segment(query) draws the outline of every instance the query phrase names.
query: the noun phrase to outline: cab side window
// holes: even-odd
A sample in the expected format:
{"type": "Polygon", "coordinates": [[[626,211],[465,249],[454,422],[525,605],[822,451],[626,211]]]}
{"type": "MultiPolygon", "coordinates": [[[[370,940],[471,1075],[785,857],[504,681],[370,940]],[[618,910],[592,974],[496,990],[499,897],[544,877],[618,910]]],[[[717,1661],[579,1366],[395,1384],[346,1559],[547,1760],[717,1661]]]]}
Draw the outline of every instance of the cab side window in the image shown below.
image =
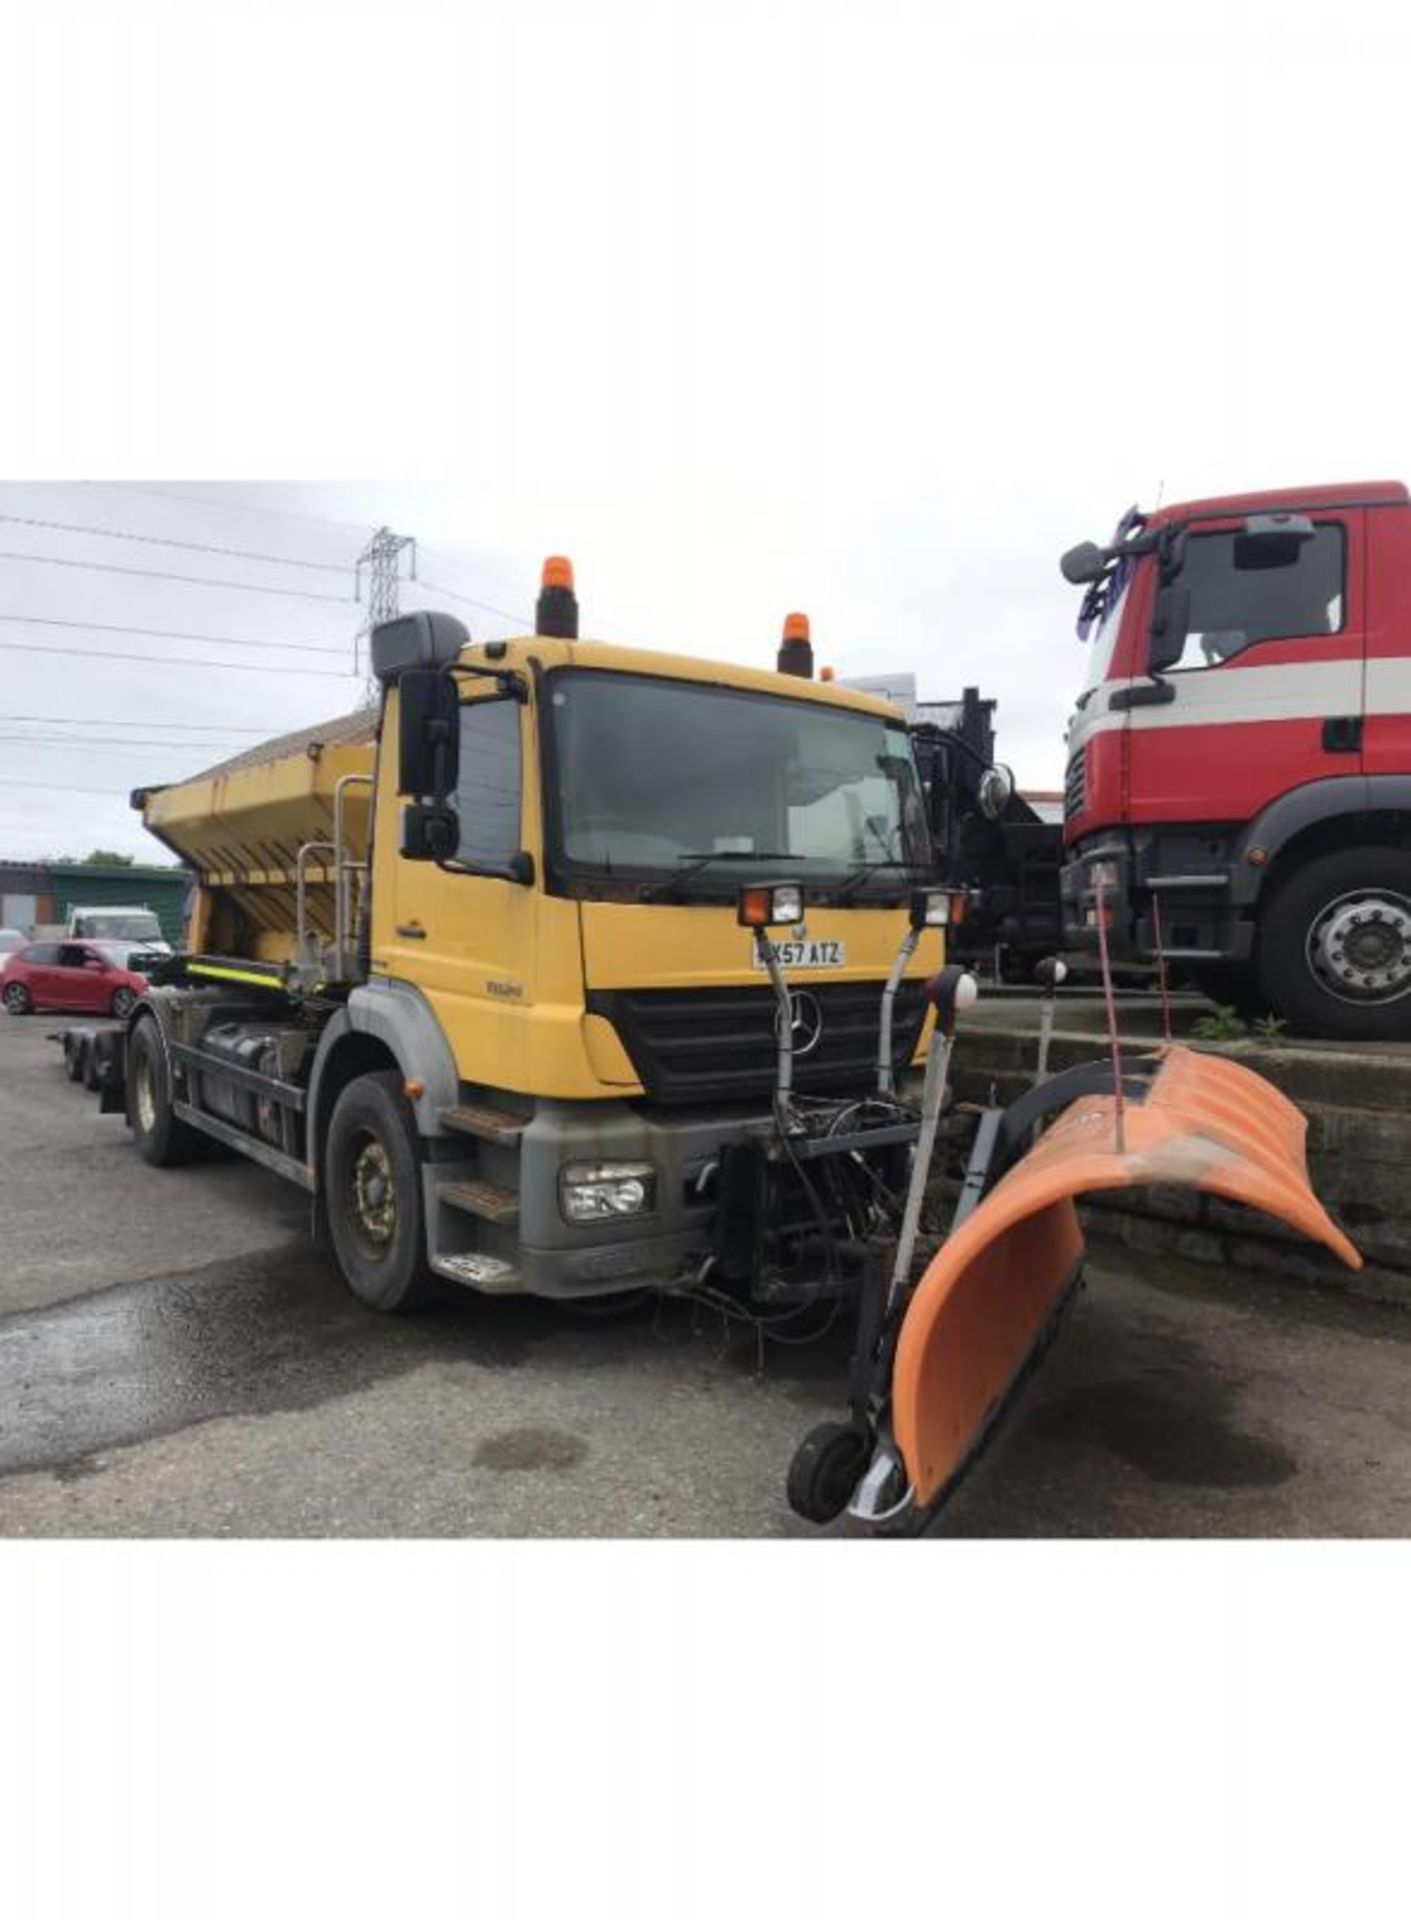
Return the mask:
{"type": "Polygon", "coordinates": [[[458,857],[468,863],[496,867],[506,865],[521,848],[520,796],[521,784],[520,703],[511,698],[473,700],[462,705],[459,774],[455,800],[460,822],[458,857]]]}
{"type": "Polygon", "coordinates": [[[1346,544],[1343,526],[1337,523],[1316,525],[1312,537],[1301,542],[1292,563],[1275,567],[1238,567],[1236,561],[1238,534],[1234,531],[1191,533],[1180,578],[1191,592],[1191,613],[1185,647],[1176,671],[1214,666],[1260,641],[1334,634],[1342,630],[1346,615],[1346,544]]]}

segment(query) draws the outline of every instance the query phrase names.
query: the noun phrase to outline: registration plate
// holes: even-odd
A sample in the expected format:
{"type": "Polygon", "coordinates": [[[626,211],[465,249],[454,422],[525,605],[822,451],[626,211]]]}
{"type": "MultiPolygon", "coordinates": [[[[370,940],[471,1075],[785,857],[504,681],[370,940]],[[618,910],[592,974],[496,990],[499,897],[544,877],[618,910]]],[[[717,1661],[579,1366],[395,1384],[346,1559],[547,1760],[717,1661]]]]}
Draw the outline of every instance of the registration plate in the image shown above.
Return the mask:
{"type": "MultiPolygon", "coordinates": [[[[836,968],[846,965],[846,947],[843,941],[832,939],[801,938],[770,943],[778,965],[784,970],[836,968]]],[[[753,952],[753,963],[756,969],[765,970],[763,961],[756,946],[753,952]]]]}

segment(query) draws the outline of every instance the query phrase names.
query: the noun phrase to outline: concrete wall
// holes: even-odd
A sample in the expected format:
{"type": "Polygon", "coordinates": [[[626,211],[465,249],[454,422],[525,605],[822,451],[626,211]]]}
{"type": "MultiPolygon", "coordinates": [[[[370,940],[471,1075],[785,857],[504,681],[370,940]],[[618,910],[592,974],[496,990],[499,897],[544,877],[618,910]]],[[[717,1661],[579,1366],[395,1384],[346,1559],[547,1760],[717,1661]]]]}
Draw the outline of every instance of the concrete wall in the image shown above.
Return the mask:
{"type": "MultiPolygon", "coordinates": [[[[1311,1178],[1322,1202],[1363,1252],[1367,1267],[1352,1275],[1335,1258],[1265,1216],[1186,1189],[1127,1190],[1083,1203],[1084,1224],[1090,1235],[1119,1243],[1135,1258],[1147,1251],[1287,1277],[1411,1304],[1411,1045],[1370,1045],[1355,1051],[1314,1042],[1269,1045],[1242,1039],[1214,1049],[1260,1072],[1301,1107],[1309,1121],[1308,1150],[1311,1178]]],[[[1036,1059],[1037,1004],[998,1002],[969,1022],[956,1048],[954,1082],[959,1100],[984,1103],[992,1087],[1002,1103],[1031,1083],[1036,1059]]],[[[1107,1053],[1098,1008],[1061,1006],[1049,1065],[1054,1070],[1107,1053]]],[[[1123,1008],[1124,1044],[1137,1054],[1160,1044],[1153,1011],[1123,1008]]],[[[1197,1004],[1177,1023],[1187,1025],[1203,1009],[1197,1004]]]]}

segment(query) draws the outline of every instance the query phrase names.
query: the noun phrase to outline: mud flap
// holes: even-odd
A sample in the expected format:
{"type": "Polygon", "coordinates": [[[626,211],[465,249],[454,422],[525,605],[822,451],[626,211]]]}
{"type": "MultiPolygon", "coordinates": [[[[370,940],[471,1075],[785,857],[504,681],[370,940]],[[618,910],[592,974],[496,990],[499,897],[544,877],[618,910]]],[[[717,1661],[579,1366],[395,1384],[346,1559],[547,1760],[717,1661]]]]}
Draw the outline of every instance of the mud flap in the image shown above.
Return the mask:
{"type": "Polygon", "coordinates": [[[920,1508],[928,1507],[949,1487],[988,1435],[1071,1290],[1084,1245],[1074,1201],[1081,1194],[1130,1186],[1160,1185],[1196,1188],[1269,1214],[1326,1246],[1352,1269],[1362,1266],[1361,1256],[1317,1201],[1309,1183],[1302,1112],[1260,1076],[1234,1062],[1176,1046],[1166,1050],[1141,1102],[1124,1104],[1120,1150],[1114,1097],[1092,1094],[1076,1101],[953,1231],[915,1288],[898,1335],[892,1381],[892,1429],[920,1508]]]}

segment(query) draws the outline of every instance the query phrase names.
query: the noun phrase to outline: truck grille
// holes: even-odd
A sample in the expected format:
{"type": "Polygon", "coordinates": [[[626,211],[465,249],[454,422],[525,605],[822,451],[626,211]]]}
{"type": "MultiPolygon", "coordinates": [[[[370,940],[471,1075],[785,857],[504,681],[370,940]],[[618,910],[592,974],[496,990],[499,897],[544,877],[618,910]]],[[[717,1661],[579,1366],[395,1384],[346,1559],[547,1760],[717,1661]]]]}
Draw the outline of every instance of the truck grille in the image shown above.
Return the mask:
{"type": "MultiPolygon", "coordinates": [[[[587,994],[587,1010],[611,1021],[649,1096],[670,1103],[768,1095],[774,1084],[776,1055],[774,995],[768,988],[603,990],[587,994]]],[[[797,978],[790,990],[813,996],[820,1019],[818,1040],[808,1053],[795,1056],[793,1079],[797,1090],[822,1093],[863,1090],[875,1080],[882,995],[881,982],[819,984],[797,978]]],[[[927,1007],[920,982],[904,982],[897,993],[893,1027],[894,1066],[900,1071],[915,1051],[927,1007]]]]}
{"type": "Polygon", "coordinates": [[[1086,805],[1086,748],[1080,748],[1069,760],[1066,772],[1064,794],[1064,818],[1069,821],[1083,812],[1086,805]]]}

